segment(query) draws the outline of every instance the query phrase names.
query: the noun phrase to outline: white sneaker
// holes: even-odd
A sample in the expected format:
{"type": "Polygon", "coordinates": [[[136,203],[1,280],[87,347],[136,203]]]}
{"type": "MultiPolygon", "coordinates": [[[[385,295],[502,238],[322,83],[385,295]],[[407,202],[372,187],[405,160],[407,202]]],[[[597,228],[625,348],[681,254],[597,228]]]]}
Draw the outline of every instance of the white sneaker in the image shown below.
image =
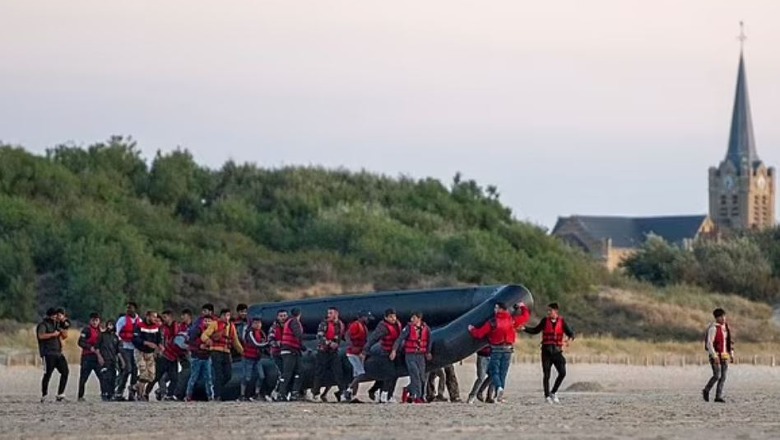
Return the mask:
{"type": "Polygon", "coordinates": [[[266,402],[273,402],[274,400],[274,398],[270,395],[265,395],[264,398],[266,402]]]}
{"type": "Polygon", "coordinates": [[[551,396],[554,403],[558,404],[560,403],[560,399],[559,401],[557,394],[553,394],[551,396]]]}
{"type": "Polygon", "coordinates": [[[394,404],[398,402],[397,401],[394,397],[391,397],[387,399],[386,403],[390,404],[394,404]]]}
{"type": "Polygon", "coordinates": [[[467,404],[474,404],[476,400],[476,397],[474,396],[469,396],[467,400],[467,404]]]}
{"type": "Polygon", "coordinates": [[[497,388],[495,400],[496,402],[500,402],[503,403],[504,401],[504,389],[499,387],[500,388],[497,388]]]}
{"type": "Polygon", "coordinates": [[[379,402],[382,403],[388,403],[388,392],[384,391],[383,390],[380,394],[379,402]]]}
{"type": "Polygon", "coordinates": [[[554,403],[552,398],[553,397],[549,396],[545,398],[546,403],[551,404],[553,404],[554,403]]]}

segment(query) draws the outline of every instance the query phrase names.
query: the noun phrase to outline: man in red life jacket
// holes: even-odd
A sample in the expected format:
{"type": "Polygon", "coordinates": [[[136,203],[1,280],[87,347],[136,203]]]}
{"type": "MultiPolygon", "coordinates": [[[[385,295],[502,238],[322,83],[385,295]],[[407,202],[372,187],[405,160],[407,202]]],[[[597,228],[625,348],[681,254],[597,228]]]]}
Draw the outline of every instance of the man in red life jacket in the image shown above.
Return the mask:
{"type": "MultiPolygon", "coordinates": [[[[256,384],[259,385],[257,389],[261,389],[265,378],[263,367],[261,363],[262,351],[267,345],[266,336],[262,329],[262,320],[258,317],[252,319],[250,327],[246,328],[244,336],[243,371],[244,376],[241,385],[241,395],[243,400],[250,401],[256,396],[256,384]]],[[[264,395],[259,397],[264,399],[264,395]]]]}
{"type": "Polygon", "coordinates": [[[179,373],[178,369],[179,363],[179,359],[185,354],[183,350],[174,343],[174,338],[181,332],[179,324],[175,321],[172,310],[165,310],[162,314],[162,323],[161,327],[163,338],[163,350],[162,355],[157,358],[156,371],[155,380],[147,386],[147,393],[151,390],[156,382],[160,384],[156,392],[157,396],[157,400],[175,400],[174,394],[177,387],[179,373]]]}
{"type": "MultiPolygon", "coordinates": [[[[315,371],[312,389],[315,401],[320,398],[321,384],[328,373],[332,374],[339,391],[339,396],[343,396],[343,392],[345,387],[343,376],[342,360],[339,355],[339,348],[344,336],[344,323],[340,320],[338,308],[330,307],[327,311],[327,317],[318,325],[317,338],[318,344],[315,359],[315,371]]],[[[324,395],[322,401],[327,401],[324,395]]]]}
{"type": "Polygon", "coordinates": [[[148,400],[147,385],[153,381],[156,375],[156,356],[162,352],[163,348],[163,339],[158,316],[156,312],[148,311],[144,320],[135,325],[135,329],[133,341],[135,348],[135,360],[138,370],[138,381],[136,385],[136,394],[140,400],[148,400]]]}
{"type": "Polygon", "coordinates": [[[103,362],[101,356],[98,346],[101,334],[100,325],[100,315],[93,312],[90,316],[89,325],[82,330],[78,342],[78,346],[82,349],[81,358],[81,368],[78,389],[78,401],[84,401],[85,385],[91,373],[94,372],[99,382],[100,380],[100,366],[103,362]]]}
{"type": "Polygon", "coordinates": [[[301,311],[298,307],[291,310],[291,317],[287,319],[283,327],[282,336],[280,346],[283,366],[279,386],[277,400],[298,400],[302,386],[300,378],[301,356],[305,348],[303,344],[303,328],[301,322],[301,311]]]}
{"type": "Polygon", "coordinates": [[[281,354],[281,342],[284,325],[288,318],[288,311],[283,309],[277,312],[276,319],[268,331],[268,343],[269,353],[273,362],[277,369],[277,383],[272,395],[275,399],[278,390],[279,382],[282,376],[282,367],[283,369],[281,354]]]}
{"type": "Polygon", "coordinates": [[[128,390],[128,400],[135,400],[135,393],[138,376],[137,366],[135,360],[135,348],[133,344],[133,337],[135,330],[135,325],[142,321],[137,312],[137,304],[134,302],[127,302],[126,314],[118,319],[116,323],[116,332],[122,344],[120,354],[123,360],[123,369],[122,369],[115,394],[118,400],[123,400],[124,390],[128,383],[128,379],[130,379],[128,390]]]}
{"type": "Polygon", "coordinates": [[[723,309],[719,308],[713,311],[714,321],[708,326],[705,337],[705,348],[708,353],[712,372],[712,376],[702,391],[703,399],[709,402],[710,392],[713,387],[717,382],[715,402],[724,403],[725,401],[722,394],[727,374],[729,361],[734,358],[732,334],[726,320],[726,313],[723,309]]]}
{"type": "Polygon", "coordinates": [[[381,382],[379,403],[396,403],[393,396],[396,386],[398,377],[397,368],[397,361],[395,357],[391,360],[390,355],[396,342],[400,336],[402,329],[400,322],[398,322],[396,311],[391,308],[385,310],[383,319],[369,336],[368,340],[363,351],[364,356],[368,355],[373,345],[379,342],[380,363],[384,378],[381,382]]]}
{"type": "Polygon", "coordinates": [[[491,381],[496,390],[496,402],[504,402],[504,394],[506,378],[511,361],[517,331],[522,330],[529,319],[531,313],[523,303],[517,304],[517,313],[513,316],[508,310],[504,303],[499,302],[495,306],[495,316],[479,328],[469,325],[468,329],[472,336],[477,339],[487,338],[491,350],[491,354],[488,369],[491,381]]]}
{"type": "Polygon", "coordinates": [[[425,403],[426,362],[432,360],[432,355],[431,350],[432,346],[431,329],[423,321],[423,314],[420,312],[413,312],[411,316],[410,323],[403,329],[390,354],[390,359],[395,360],[398,350],[403,350],[405,354],[405,360],[410,379],[409,394],[408,403],[425,403]]]}
{"type": "Polygon", "coordinates": [[[230,309],[221,309],[218,320],[212,322],[203,333],[201,337],[202,341],[210,340],[209,349],[211,353],[212,367],[214,375],[214,396],[215,400],[222,400],[224,388],[230,380],[232,376],[232,361],[231,350],[235,349],[238,353],[243,354],[243,347],[235,327],[231,322],[231,314],[230,309]]]}
{"type": "Polygon", "coordinates": [[[565,344],[564,337],[568,337],[569,341],[574,340],[575,334],[565,321],[563,317],[559,315],[559,307],[557,303],[548,304],[547,317],[542,319],[536,327],[524,329],[526,333],[533,334],[542,333],[541,353],[541,357],[543,372],[543,384],[546,403],[560,403],[556,393],[566,375],[566,360],[563,354],[563,348],[565,344]],[[556,368],[557,378],[551,391],[549,387],[549,383],[552,365],[556,368]]]}
{"type": "Polygon", "coordinates": [[[193,324],[190,330],[191,337],[188,341],[190,354],[190,374],[185,395],[185,401],[193,401],[194,388],[198,380],[202,378],[204,383],[207,399],[210,401],[214,399],[214,390],[211,358],[209,348],[211,342],[211,338],[205,341],[201,339],[203,332],[212,324],[213,320],[211,315],[205,314],[197,322],[193,324]]]}
{"type": "Polygon", "coordinates": [[[358,318],[349,325],[346,334],[346,338],[348,345],[346,352],[348,360],[352,367],[353,379],[349,386],[345,392],[345,400],[354,403],[361,403],[357,397],[360,381],[365,374],[364,362],[365,356],[363,352],[366,346],[368,339],[368,329],[367,325],[372,315],[366,311],[359,311],[358,318]]]}

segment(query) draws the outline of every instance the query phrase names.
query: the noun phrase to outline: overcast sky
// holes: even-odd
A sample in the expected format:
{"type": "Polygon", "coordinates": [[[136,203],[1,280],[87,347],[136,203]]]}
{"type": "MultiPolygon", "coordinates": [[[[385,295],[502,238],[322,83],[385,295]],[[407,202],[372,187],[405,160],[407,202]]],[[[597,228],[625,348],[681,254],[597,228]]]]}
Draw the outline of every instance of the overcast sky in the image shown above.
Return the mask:
{"type": "Polygon", "coordinates": [[[748,38],[745,54],[759,156],[770,165],[780,164],[780,25],[780,1],[687,0],[425,1],[209,1],[5,0],[0,3],[0,140],[38,151],[65,141],[87,144],[118,134],[133,135],[150,159],[157,149],[189,148],[200,163],[216,168],[229,158],[269,166],[297,164],[366,169],[392,175],[433,176],[449,182],[457,170],[485,185],[495,184],[516,216],[552,228],[557,216],[573,214],[646,215],[705,213],[707,209],[707,170],[725,156],[739,51],[738,22],[745,19],[748,38]]]}

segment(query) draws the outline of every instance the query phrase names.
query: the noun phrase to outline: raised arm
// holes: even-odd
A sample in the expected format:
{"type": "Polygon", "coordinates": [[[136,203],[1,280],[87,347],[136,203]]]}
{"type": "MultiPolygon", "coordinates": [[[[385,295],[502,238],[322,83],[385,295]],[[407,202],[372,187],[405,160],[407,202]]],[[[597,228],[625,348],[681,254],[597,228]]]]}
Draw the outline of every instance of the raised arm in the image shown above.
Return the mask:
{"type": "Polygon", "coordinates": [[[525,327],[524,332],[531,334],[538,334],[543,331],[544,327],[545,327],[546,321],[547,318],[543,318],[536,326],[532,327],[525,327]]]}

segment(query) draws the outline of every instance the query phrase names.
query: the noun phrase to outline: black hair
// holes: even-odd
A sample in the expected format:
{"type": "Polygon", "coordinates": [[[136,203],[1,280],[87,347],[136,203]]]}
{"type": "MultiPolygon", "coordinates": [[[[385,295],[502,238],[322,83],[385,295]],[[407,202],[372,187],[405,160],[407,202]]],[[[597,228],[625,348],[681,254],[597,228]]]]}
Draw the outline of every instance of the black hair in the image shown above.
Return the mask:
{"type": "Polygon", "coordinates": [[[65,312],[64,308],[60,307],[55,309],[55,314],[65,314],[65,312]]]}
{"type": "Polygon", "coordinates": [[[726,314],[725,310],[721,308],[718,308],[713,311],[713,315],[716,319],[720,317],[725,316],[726,314]]]}
{"type": "Polygon", "coordinates": [[[112,324],[110,325],[115,325],[115,320],[111,319],[109,319],[105,321],[106,326],[107,325],[112,324]]]}
{"type": "Polygon", "coordinates": [[[201,310],[207,310],[213,313],[214,311],[214,305],[210,303],[205,303],[201,308],[201,310]]]}
{"type": "Polygon", "coordinates": [[[228,313],[229,313],[232,311],[228,308],[222,308],[224,309],[220,309],[219,315],[221,316],[222,315],[228,313]]]}
{"type": "Polygon", "coordinates": [[[186,308],[181,311],[181,314],[184,315],[184,314],[192,316],[192,311],[188,308],[186,308]]]}
{"type": "Polygon", "coordinates": [[[547,307],[554,310],[559,310],[559,306],[557,302],[549,303],[547,307]]]}
{"type": "Polygon", "coordinates": [[[290,314],[294,317],[297,317],[301,315],[301,309],[296,307],[292,309],[290,314]]]}
{"type": "Polygon", "coordinates": [[[288,311],[285,309],[281,309],[277,311],[277,316],[282,313],[288,314],[288,311]]]}
{"type": "Polygon", "coordinates": [[[167,309],[162,312],[162,315],[171,315],[174,313],[169,309],[167,309]]]}
{"type": "Polygon", "coordinates": [[[92,319],[99,319],[100,317],[99,313],[95,312],[91,313],[90,313],[89,317],[90,321],[92,319]]]}
{"type": "Polygon", "coordinates": [[[507,307],[505,303],[503,302],[497,302],[496,305],[500,310],[507,310],[507,307]]]}
{"type": "Polygon", "coordinates": [[[389,308],[385,310],[384,315],[386,317],[391,316],[389,315],[394,315],[396,314],[396,310],[393,308],[389,308]]]}
{"type": "Polygon", "coordinates": [[[126,305],[128,306],[132,306],[136,309],[138,309],[138,307],[137,303],[132,301],[128,301],[126,305]]]}
{"type": "Polygon", "coordinates": [[[415,317],[415,316],[421,319],[423,318],[423,313],[420,311],[414,311],[411,313],[411,317],[415,317]]]}
{"type": "Polygon", "coordinates": [[[337,307],[333,306],[329,307],[328,306],[328,310],[330,310],[334,311],[338,313],[339,311],[339,309],[337,307]]]}
{"type": "Polygon", "coordinates": [[[245,304],[241,303],[240,305],[239,303],[236,309],[237,313],[238,312],[249,309],[247,308],[249,307],[245,304]]]}
{"type": "Polygon", "coordinates": [[[57,314],[57,309],[56,309],[52,307],[47,309],[46,314],[47,317],[51,317],[57,314]]]}

